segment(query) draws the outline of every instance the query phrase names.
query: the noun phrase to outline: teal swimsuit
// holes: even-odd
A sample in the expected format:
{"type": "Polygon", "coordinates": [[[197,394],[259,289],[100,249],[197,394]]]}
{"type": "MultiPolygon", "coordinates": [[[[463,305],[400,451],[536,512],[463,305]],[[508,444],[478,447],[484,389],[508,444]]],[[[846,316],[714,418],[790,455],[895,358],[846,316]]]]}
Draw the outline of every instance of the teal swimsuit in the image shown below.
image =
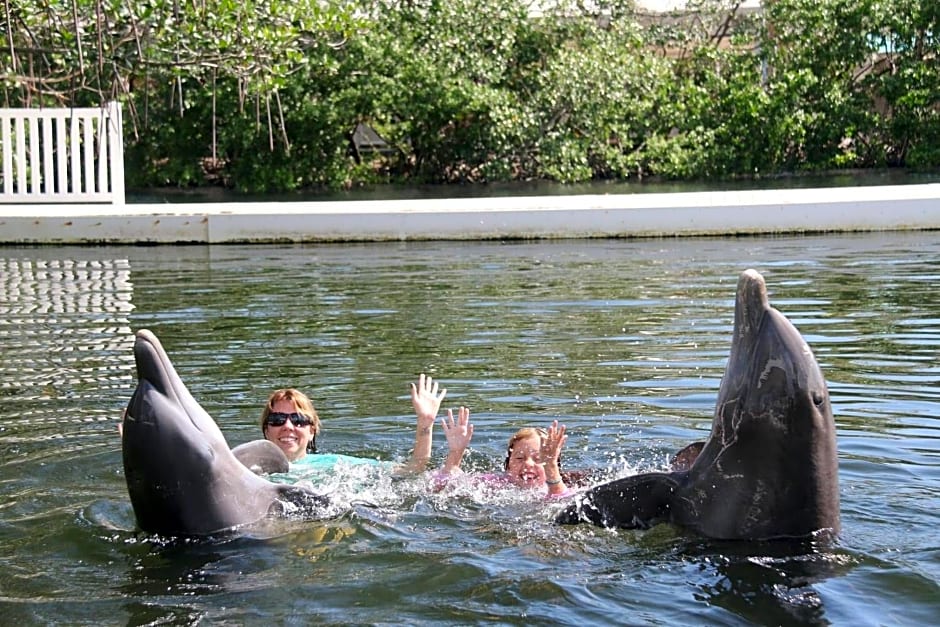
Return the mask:
{"type": "Polygon", "coordinates": [[[333,469],[337,464],[342,463],[349,465],[384,465],[390,463],[374,459],[368,458],[360,458],[342,454],[308,453],[298,461],[290,463],[292,470],[319,470],[328,471],[333,469]]]}
{"type": "Polygon", "coordinates": [[[336,479],[343,481],[342,477],[349,478],[354,477],[360,478],[370,476],[378,469],[394,469],[395,463],[369,458],[363,458],[340,454],[308,453],[298,461],[290,463],[290,470],[286,473],[272,477],[273,481],[294,483],[303,479],[318,484],[336,479]]]}

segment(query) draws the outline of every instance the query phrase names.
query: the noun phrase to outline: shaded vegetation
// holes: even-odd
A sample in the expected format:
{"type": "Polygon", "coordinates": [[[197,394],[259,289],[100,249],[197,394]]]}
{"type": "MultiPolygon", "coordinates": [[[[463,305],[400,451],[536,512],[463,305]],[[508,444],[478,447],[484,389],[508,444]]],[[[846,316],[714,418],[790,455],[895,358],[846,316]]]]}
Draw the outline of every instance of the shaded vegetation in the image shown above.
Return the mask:
{"type": "Polygon", "coordinates": [[[222,185],[253,192],[348,187],[371,183],[484,182],[546,179],[567,182],[607,179],[746,177],[791,172],[880,167],[937,168],[940,161],[940,2],[923,0],[765,0],[763,11],[746,11],[730,0],[692,0],[685,14],[648,15],[627,1],[585,3],[563,0],[537,13],[518,0],[309,1],[303,0],[2,0],[6,27],[0,57],[0,102],[4,107],[93,106],[114,98],[124,103],[128,186],[222,185]],[[387,144],[379,151],[357,148],[350,139],[360,122],[376,130],[387,144]]]}

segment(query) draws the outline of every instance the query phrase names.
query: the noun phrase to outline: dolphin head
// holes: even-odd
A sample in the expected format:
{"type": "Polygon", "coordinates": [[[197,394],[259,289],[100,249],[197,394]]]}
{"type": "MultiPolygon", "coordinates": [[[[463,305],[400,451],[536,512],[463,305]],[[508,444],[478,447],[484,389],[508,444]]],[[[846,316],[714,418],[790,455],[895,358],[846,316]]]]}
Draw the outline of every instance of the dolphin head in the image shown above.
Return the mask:
{"type": "Polygon", "coordinates": [[[597,525],[637,528],[668,521],[693,529],[710,538],[754,540],[811,536],[827,538],[839,533],[840,521],[835,427],[826,382],[811,350],[797,330],[784,315],[770,306],[763,277],[754,270],[745,270],[738,280],[732,347],[719,391],[710,435],[699,453],[699,443],[686,447],[676,461],[680,471],[634,475],[593,487],[555,517],[559,524],[593,523],[597,525]]]}
{"type": "Polygon", "coordinates": [[[764,279],[757,271],[748,269],[740,275],[737,290],[733,337],[729,358],[719,391],[711,434],[690,473],[690,525],[714,537],[757,539],[806,536],[818,531],[838,533],[840,523],[835,426],[826,381],[809,346],[791,322],[770,304],[764,279]],[[711,500],[710,516],[701,516],[701,510],[711,500]]]}
{"type": "Polygon", "coordinates": [[[236,459],[217,424],[192,396],[180,378],[156,336],[147,330],[139,330],[136,335],[134,351],[139,383],[129,402],[122,429],[122,453],[128,491],[138,524],[144,531],[173,536],[197,536],[211,534],[256,521],[265,516],[287,487],[272,483],[256,475],[236,459]]]}

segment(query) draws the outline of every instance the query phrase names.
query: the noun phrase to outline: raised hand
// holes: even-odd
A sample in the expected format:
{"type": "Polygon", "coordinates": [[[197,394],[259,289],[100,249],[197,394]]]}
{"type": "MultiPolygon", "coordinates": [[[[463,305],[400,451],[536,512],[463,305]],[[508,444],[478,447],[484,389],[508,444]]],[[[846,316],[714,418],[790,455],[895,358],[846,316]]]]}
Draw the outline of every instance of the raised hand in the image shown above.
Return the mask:
{"type": "Polygon", "coordinates": [[[461,406],[458,410],[458,416],[456,421],[454,420],[453,411],[449,409],[447,411],[447,417],[442,419],[442,425],[448,444],[449,450],[458,450],[462,453],[468,446],[472,438],[474,428],[470,421],[470,409],[461,406]]]}
{"type": "Polygon", "coordinates": [[[417,383],[411,383],[411,401],[417,417],[415,437],[415,445],[408,463],[403,466],[400,472],[409,473],[417,473],[424,470],[430,458],[432,446],[432,432],[440,405],[446,394],[446,389],[439,389],[438,383],[431,377],[421,373],[417,383]]]}
{"type": "Polygon", "coordinates": [[[540,452],[541,461],[544,463],[550,463],[553,461],[557,464],[563,447],[567,439],[566,430],[565,425],[559,425],[556,419],[548,429],[546,437],[542,440],[540,452]]]}
{"type": "Polygon", "coordinates": [[[447,417],[442,419],[442,425],[448,444],[448,454],[442,470],[446,475],[458,471],[464,453],[472,438],[474,428],[470,420],[470,410],[462,405],[458,411],[457,421],[454,420],[453,410],[447,409],[447,417]]]}
{"type": "Polygon", "coordinates": [[[435,422],[441,403],[446,395],[447,389],[439,389],[439,385],[433,378],[422,373],[419,377],[417,384],[411,382],[411,401],[417,417],[419,431],[429,433],[435,422]]]}

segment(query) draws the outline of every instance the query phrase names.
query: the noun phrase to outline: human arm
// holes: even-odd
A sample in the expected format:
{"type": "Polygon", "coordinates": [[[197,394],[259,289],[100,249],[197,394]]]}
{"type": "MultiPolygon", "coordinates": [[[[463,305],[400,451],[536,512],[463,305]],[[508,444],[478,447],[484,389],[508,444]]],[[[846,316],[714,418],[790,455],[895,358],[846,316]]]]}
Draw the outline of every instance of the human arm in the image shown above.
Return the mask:
{"type": "Polygon", "coordinates": [[[540,457],[544,464],[545,477],[549,496],[558,496],[567,493],[568,489],[561,475],[559,461],[560,455],[567,438],[565,425],[559,425],[556,419],[548,429],[546,437],[541,440],[540,457]]]}
{"type": "Polygon", "coordinates": [[[462,472],[460,465],[464,454],[472,438],[474,428],[470,420],[470,410],[465,407],[459,407],[458,416],[455,422],[452,410],[448,409],[446,418],[442,419],[442,426],[448,445],[448,453],[440,472],[444,476],[450,476],[462,472]]]}
{"type": "Polygon", "coordinates": [[[431,455],[433,432],[434,425],[440,405],[446,395],[446,389],[439,389],[439,385],[433,378],[422,373],[419,377],[417,384],[411,383],[411,401],[417,417],[415,437],[415,443],[409,462],[401,469],[406,473],[417,473],[423,471],[426,467],[431,455]]]}

